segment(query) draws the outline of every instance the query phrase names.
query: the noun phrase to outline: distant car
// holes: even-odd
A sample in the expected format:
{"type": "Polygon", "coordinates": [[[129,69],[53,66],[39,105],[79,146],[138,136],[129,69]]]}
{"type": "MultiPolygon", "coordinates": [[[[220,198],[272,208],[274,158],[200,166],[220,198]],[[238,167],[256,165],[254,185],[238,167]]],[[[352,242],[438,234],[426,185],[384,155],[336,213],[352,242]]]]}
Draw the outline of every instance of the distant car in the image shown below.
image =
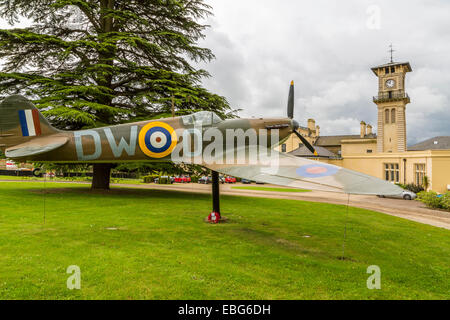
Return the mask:
{"type": "Polygon", "coordinates": [[[225,178],[225,182],[228,183],[236,183],[236,178],[234,177],[229,176],[225,178]]]}
{"type": "Polygon", "coordinates": [[[413,200],[417,197],[416,193],[413,192],[408,190],[403,190],[400,194],[391,196],[387,196],[379,195],[378,197],[384,198],[386,197],[391,198],[395,198],[407,200],[413,200]]]}
{"type": "Polygon", "coordinates": [[[211,177],[207,176],[202,176],[198,181],[198,183],[203,184],[207,184],[212,182],[212,181],[211,177]]]}
{"type": "Polygon", "coordinates": [[[258,181],[254,182],[257,184],[264,184],[264,182],[258,181]]]}
{"type": "Polygon", "coordinates": [[[181,183],[187,183],[191,182],[191,178],[188,176],[178,176],[174,177],[174,182],[181,183]]]}
{"type": "Polygon", "coordinates": [[[17,164],[14,161],[10,160],[6,160],[6,170],[18,170],[17,164]]]}
{"type": "Polygon", "coordinates": [[[49,172],[44,175],[49,178],[54,178],[56,176],[54,172],[49,172]]]}
{"type": "Polygon", "coordinates": [[[245,179],[243,179],[240,181],[244,184],[251,184],[251,180],[245,179]]]}
{"type": "MultiPolygon", "coordinates": [[[[161,176],[161,178],[165,178],[169,179],[170,184],[173,184],[174,182],[174,177],[165,176],[161,176]]],[[[158,184],[159,182],[159,177],[154,179],[154,183],[158,184]]]]}
{"type": "Polygon", "coordinates": [[[32,171],[33,176],[37,177],[41,177],[43,176],[43,172],[42,174],[41,168],[34,168],[32,171]]]}

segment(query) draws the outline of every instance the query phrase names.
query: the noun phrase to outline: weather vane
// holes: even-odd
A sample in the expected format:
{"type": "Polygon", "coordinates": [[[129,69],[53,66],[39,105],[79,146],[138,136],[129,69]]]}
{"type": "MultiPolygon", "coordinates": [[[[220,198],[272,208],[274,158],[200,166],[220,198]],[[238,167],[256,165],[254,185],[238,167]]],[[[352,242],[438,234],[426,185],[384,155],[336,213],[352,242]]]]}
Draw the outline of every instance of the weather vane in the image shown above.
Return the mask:
{"type": "Polygon", "coordinates": [[[395,52],[395,50],[393,50],[393,46],[394,45],[390,44],[390,50],[387,52],[390,52],[390,63],[393,63],[393,52],[395,52]]]}

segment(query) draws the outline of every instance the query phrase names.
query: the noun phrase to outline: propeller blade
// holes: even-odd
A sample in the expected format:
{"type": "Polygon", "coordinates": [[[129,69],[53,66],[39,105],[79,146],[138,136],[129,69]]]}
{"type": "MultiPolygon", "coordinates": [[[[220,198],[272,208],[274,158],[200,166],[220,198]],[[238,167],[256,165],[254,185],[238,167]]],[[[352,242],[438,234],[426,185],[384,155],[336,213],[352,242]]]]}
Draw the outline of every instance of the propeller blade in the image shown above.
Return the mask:
{"type": "MultiPolygon", "coordinates": [[[[294,113],[294,81],[291,81],[291,83],[289,93],[287,111],[288,118],[293,119],[294,113]]],[[[316,156],[318,156],[317,152],[314,148],[302,135],[297,132],[295,128],[294,127],[293,131],[299,138],[306,147],[316,156]]]]}
{"type": "Polygon", "coordinates": [[[291,81],[291,83],[289,91],[288,103],[287,110],[287,114],[288,118],[293,119],[294,113],[294,81],[291,81]]]}
{"type": "Polygon", "coordinates": [[[317,152],[314,148],[301,134],[294,130],[293,132],[297,135],[304,145],[316,156],[318,156],[318,154],[317,152]]]}

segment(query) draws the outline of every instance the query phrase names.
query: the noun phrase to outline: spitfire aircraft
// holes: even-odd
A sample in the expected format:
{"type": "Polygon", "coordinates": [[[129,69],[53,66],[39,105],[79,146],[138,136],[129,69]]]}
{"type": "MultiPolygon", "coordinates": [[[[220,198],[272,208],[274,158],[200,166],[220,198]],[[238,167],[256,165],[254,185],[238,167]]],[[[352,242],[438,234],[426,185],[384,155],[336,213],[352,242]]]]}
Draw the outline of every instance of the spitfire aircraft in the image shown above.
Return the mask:
{"type": "Polygon", "coordinates": [[[301,135],[297,132],[299,125],[293,118],[294,106],[294,86],[291,82],[286,118],[234,119],[223,120],[213,112],[203,111],[189,115],[76,131],[64,131],[54,128],[32,103],[22,96],[17,95],[6,97],[0,105],[0,147],[8,159],[19,161],[74,163],[108,163],[134,161],[171,161],[183,163],[196,163],[219,173],[267,183],[299,188],[355,194],[394,195],[401,193],[401,189],[389,182],[364,174],[333,165],[280,153],[272,149],[288,138],[292,133],[296,134],[311,151],[315,153],[314,147],[301,135]]]}

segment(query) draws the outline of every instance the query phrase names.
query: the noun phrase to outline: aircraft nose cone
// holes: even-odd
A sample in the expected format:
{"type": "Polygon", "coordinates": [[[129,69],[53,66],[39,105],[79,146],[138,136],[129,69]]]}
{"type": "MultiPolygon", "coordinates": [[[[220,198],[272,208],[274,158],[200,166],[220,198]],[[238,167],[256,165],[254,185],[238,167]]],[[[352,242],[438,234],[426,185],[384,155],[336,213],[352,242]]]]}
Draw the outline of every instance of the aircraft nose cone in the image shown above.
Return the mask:
{"type": "Polygon", "coordinates": [[[291,126],[293,130],[294,131],[298,129],[299,127],[299,123],[295,120],[291,120],[291,126]]]}

